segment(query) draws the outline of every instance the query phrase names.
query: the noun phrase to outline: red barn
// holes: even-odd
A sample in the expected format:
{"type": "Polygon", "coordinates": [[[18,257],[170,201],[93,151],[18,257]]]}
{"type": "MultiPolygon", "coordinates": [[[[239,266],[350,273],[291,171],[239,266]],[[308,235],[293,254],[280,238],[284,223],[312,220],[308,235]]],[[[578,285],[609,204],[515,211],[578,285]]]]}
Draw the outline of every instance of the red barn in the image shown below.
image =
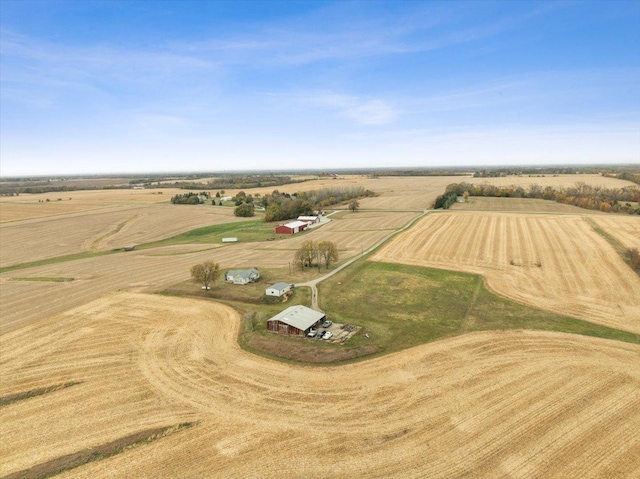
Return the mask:
{"type": "Polygon", "coordinates": [[[300,221],[296,221],[281,225],[280,225],[275,228],[275,234],[294,234],[304,230],[308,225],[306,222],[300,221]]]}

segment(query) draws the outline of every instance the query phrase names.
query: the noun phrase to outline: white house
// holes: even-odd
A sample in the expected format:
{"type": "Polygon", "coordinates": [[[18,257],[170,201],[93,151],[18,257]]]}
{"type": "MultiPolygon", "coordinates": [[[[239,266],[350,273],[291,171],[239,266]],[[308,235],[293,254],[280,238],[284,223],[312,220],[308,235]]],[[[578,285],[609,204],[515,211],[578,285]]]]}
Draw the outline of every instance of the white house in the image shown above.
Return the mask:
{"type": "Polygon", "coordinates": [[[226,272],[225,277],[225,281],[235,284],[240,284],[242,285],[247,284],[250,282],[255,282],[260,276],[258,269],[254,268],[242,270],[230,270],[226,272]]]}
{"type": "Polygon", "coordinates": [[[291,290],[291,284],[282,282],[280,282],[273,285],[266,289],[266,295],[270,296],[281,297],[286,293],[291,290]]]}

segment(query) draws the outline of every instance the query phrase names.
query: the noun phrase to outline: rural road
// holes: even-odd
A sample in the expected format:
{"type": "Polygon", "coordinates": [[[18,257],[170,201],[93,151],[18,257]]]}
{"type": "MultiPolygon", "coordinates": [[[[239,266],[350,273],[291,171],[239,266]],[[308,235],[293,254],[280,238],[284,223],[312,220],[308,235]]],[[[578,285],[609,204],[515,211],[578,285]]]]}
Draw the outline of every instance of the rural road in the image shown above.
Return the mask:
{"type": "Polygon", "coordinates": [[[372,252],[378,248],[392,237],[404,231],[410,227],[419,219],[433,210],[424,210],[421,214],[411,219],[409,222],[399,229],[390,233],[379,241],[358,255],[355,256],[335,269],[320,277],[313,280],[302,283],[295,284],[295,287],[310,287],[312,294],[311,307],[317,311],[321,311],[318,305],[318,293],[317,284],[331,277],[349,266],[359,259],[372,252]]]}

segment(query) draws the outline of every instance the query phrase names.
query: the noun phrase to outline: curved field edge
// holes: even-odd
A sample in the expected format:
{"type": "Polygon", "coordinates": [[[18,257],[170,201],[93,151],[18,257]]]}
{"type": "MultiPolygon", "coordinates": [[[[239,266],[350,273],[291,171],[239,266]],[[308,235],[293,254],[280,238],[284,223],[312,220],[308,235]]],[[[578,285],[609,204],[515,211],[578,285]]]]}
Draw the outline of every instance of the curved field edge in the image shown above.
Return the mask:
{"type": "Polygon", "coordinates": [[[339,368],[303,368],[266,360],[241,351],[235,340],[240,323],[237,313],[225,306],[206,301],[119,292],[5,336],[8,348],[3,356],[2,383],[8,392],[30,390],[50,381],[83,380],[82,385],[8,406],[3,419],[3,475],[23,471],[39,464],[95,448],[149,429],[196,420],[198,425],[64,473],[64,477],[256,477],[256,470],[263,477],[475,477],[632,477],[640,465],[638,428],[640,424],[638,346],[582,336],[536,331],[475,332],[339,368]],[[329,461],[291,461],[292,457],[303,457],[311,449],[331,454],[329,461]],[[310,416],[323,419],[310,427],[310,416]]]}
{"type": "MultiPolygon", "coordinates": [[[[486,287],[483,276],[439,269],[371,261],[358,262],[318,285],[320,292],[320,307],[334,322],[355,324],[362,327],[361,332],[342,345],[331,344],[302,338],[291,338],[266,331],[266,321],[253,326],[243,321],[238,330],[238,344],[244,351],[263,357],[291,364],[322,366],[332,366],[367,360],[442,339],[477,331],[535,330],[574,334],[640,344],[640,335],[539,309],[517,303],[492,292],[486,287]]],[[[230,306],[242,315],[249,311],[264,312],[267,319],[291,304],[263,305],[219,296],[211,299],[230,306]]],[[[294,299],[293,304],[308,304],[308,297],[294,299]]],[[[203,297],[183,291],[176,295],[186,297],[203,297]]]]}
{"type": "Polygon", "coordinates": [[[379,348],[378,355],[397,351],[443,338],[455,336],[474,331],[509,330],[538,330],[576,334],[640,344],[640,335],[539,309],[517,303],[495,294],[486,288],[483,276],[447,270],[374,261],[370,260],[356,264],[319,285],[321,307],[333,321],[344,323],[352,323],[363,327],[361,334],[355,336],[345,348],[357,348],[366,345],[375,345],[379,348]]]}
{"type": "Polygon", "coordinates": [[[483,276],[489,289],[518,303],[614,328],[640,334],[640,304],[634,298],[640,297],[640,281],[605,239],[596,233],[584,218],[570,215],[540,215],[456,212],[428,215],[413,228],[392,240],[374,255],[374,259],[379,261],[459,271],[483,276]]]}

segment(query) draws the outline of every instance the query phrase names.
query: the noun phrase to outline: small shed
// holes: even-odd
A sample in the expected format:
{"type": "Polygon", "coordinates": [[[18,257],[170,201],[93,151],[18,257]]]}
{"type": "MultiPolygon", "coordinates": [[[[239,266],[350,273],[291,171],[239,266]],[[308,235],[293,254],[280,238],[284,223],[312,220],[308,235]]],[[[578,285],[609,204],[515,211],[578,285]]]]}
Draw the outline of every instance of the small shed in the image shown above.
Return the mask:
{"type": "Polygon", "coordinates": [[[295,234],[299,232],[304,230],[308,225],[308,223],[301,221],[296,221],[281,225],[280,225],[275,228],[275,234],[295,234]]]}
{"type": "Polygon", "coordinates": [[[231,243],[238,242],[238,238],[236,237],[224,237],[226,238],[222,238],[222,243],[231,243]]]}
{"type": "Polygon", "coordinates": [[[271,286],[266,289],[266,295],[269,296],[281,297],[286,293],[291,290],[291,284],[283,282],[279,282],[271,286]]]}
{"type": "Polygon", "coordinates": [[[133,245],[128,245],[124,247],[124,251],[134,251],[135,249],[135,245],[131,244],[133,245]]]}
{"type": "Polygon", "coordinates": [[[302,336],[306,335],[311,328],[321,323],[326,318],[325,314],[306,307],[301,305],[296,305],[290,307],[279,313],[267,321],[267,330],[275,333],[302,336]]]}
{"type": "Polygon", "coordinates": [[[243,285],[251,282],[255,282],[260,276],[259,270],[256,268],[250,268],[248,269],[244,269],[230,270],[226,272],[225,276],[225,280],[230,283],[243,285]]]}

